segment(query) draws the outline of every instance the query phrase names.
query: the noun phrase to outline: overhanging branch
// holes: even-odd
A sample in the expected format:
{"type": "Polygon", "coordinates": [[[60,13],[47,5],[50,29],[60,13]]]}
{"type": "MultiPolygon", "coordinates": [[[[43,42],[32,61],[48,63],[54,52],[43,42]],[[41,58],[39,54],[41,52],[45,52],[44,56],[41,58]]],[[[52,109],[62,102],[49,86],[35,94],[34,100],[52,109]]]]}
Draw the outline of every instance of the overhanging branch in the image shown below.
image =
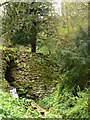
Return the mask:
{"type": "MultiPolygon", "coordinates": [[[[0,7],[8,3],[13,2],[11,1],[7,1],[1,4],[0,3],[0,7]]],[[[34,2],[36,1],[34,0],[28,3],[32,4],[34,2]]]]}
{"type": "Polygon", "coordinates": [[[10,2],[10,1],[6,2],[5,2],[1,4],[0,3],[0,7],[10,2]]]}

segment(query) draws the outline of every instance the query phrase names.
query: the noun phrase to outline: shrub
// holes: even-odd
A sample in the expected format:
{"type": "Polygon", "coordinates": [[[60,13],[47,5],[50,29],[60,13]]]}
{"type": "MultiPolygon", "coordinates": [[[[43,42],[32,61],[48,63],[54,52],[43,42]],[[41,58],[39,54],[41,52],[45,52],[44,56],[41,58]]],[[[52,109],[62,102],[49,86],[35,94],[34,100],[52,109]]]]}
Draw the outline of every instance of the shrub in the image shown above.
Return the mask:
{"type": "Polygon", "coordinates": [[[90,72],[90,63],[89,61],[90,57],[88,53],[88,40],[89,40],[87,32],[86,32],[81,28],[79,32],[73,42],[72,47],[73,45],[72,49],[67,48],[67,49],[61,51],[61,57],[62,65],[61,69],[62,79],[63,77],[62,81],[63,85],[61,86],[64,86],[71,89],[71,88],[75,90],[76,92],[75,88],[76,90],[78,85],[82,91],[87,85],[87,84],[90,80],[89,78],[90,78],[89,76],[90,72]]]}

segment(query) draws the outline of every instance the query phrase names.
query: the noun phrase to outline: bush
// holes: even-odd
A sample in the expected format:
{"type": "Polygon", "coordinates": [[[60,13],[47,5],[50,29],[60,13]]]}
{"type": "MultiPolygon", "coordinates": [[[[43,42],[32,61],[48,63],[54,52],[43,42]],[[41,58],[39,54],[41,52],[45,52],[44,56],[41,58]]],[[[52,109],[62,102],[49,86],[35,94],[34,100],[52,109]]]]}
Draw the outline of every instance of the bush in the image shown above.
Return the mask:
{"type": "Polygon", "coordinates": [[[75,89],[77,89],[78,85],[82,91],[87,85],[87,84],[90,80],[90,63],[89,61],[90,57],[88,53],[88,40],[89,40],[88,36],[87,31],[82,30],[82,28],[80,28],[79,34],[77,34],[76,38],[74,40],[72,45],[72,49],[67,48],[67,49],[61,51],[61,55],[60,53],[61,57],[62,65],[61,70],[62,78],[64,78],[60,80],[62,80],[62,86],[66,87],[70,89],[74,89],[76,91],[75,89]]]}

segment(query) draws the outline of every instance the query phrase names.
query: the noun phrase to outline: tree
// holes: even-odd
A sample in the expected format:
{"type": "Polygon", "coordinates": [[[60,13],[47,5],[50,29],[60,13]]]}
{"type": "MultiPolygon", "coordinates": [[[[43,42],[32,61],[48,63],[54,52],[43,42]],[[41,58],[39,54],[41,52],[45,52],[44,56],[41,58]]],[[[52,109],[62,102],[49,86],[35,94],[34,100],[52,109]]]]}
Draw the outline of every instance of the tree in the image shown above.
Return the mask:
{"type": "Polygon", "coordinates": [[[83,26],[81,27],[86,28],[88,25],[88,5],[85,1],[85,3],[81,2],[80,3],[76,2],[69,2],[71,3],[67,2],[62,2],[62,16],[60,18],[61,20],[59,21],[63,24],[61,24],[64,29],[67,29],[67,35],[72,36],[72,34],[78,30],[79,30],[79,26],[83,26]]]}
{"type": "Polygon", "coordinates": [[[6,4],[5,5],[4,10],[5,8],[4,15],[2,21],[3,21],[2,24],[2,31],[3,31],[2,33],[6,39],[10,39],[14,44],[18,44],[23,45],[31,44],[31,50],[32,52],[36,52],[36,46],[37,36],[39,32],[41,29],[40,30],[41,24],[45,21],[43,21],[42,17],[47,16],[48,16],[49,9],[49,5],[48,3],[44,3],[36,2],[38,3],[32,2],[31,4],[22,2],[9,2],[6,4]]]}

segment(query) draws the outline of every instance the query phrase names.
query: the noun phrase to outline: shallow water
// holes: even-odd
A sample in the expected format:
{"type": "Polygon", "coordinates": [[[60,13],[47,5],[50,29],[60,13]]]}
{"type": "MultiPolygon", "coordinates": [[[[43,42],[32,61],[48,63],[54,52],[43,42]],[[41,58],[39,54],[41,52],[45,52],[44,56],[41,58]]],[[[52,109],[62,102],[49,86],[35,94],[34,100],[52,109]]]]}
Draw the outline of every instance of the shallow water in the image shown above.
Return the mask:
{"type": "Polygon", "coordinates": [[[9,88],[10,95],[14,98],[19,98],[16,88],[12,87],[9,88]]]}

